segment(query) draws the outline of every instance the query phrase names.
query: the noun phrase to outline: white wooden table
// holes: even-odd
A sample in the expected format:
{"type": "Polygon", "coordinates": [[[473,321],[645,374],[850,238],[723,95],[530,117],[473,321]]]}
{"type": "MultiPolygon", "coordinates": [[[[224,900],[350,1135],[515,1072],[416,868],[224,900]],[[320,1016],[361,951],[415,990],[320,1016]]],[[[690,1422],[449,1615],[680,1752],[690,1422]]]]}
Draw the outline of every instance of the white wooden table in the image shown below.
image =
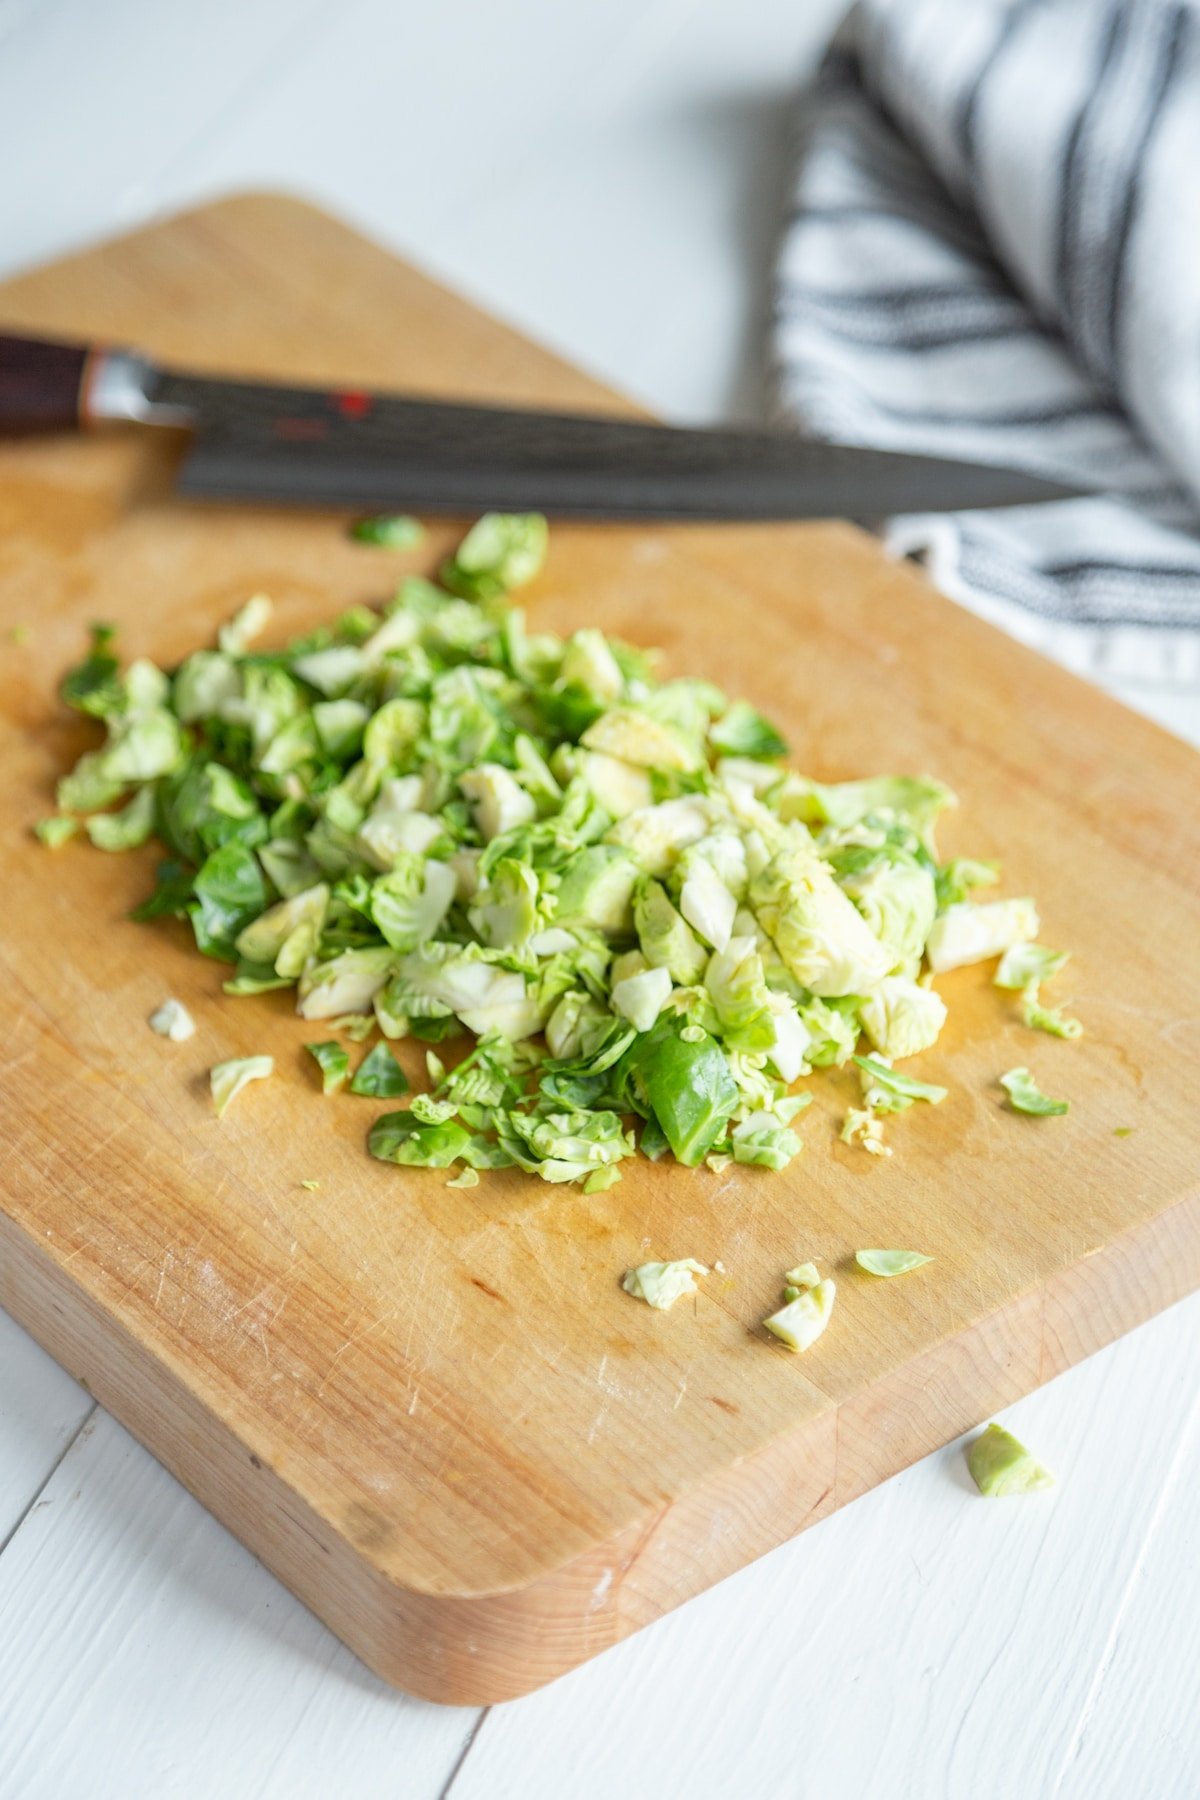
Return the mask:
{"type": "MultiPolygon", "coordinates": [[[[1194,1522],[1200,1474],[1199,1296],[1012,1409],[1011,1423],[1061,1475],[1054,1494],[1011,1505],[981,1505],[952,1445],[681,1611],[540,1694],[490,1711],[441,1709],[396,1695],[375,1679],[13,1324],[0,1313],[0,1795],[5,1800],[242,1800],[243,1796],[476,1800],[750,1795],[919,1797],[1186,1796],[1200,1793],[1200,1567],[1194,1522]]],[[[838,0],[426,0],[210,0],[192,7],[137,0],[0,0],[0,270],[9,271],[221,189],[281,186],[317,197],[663,413],[694,418],[752,414],[769,245],[782,192],[786,96],[839,10],[838,0]]],[[[1200,741],[1200,718],[1178,701],[1161,703],[1164,720],[1200,741]]]]}

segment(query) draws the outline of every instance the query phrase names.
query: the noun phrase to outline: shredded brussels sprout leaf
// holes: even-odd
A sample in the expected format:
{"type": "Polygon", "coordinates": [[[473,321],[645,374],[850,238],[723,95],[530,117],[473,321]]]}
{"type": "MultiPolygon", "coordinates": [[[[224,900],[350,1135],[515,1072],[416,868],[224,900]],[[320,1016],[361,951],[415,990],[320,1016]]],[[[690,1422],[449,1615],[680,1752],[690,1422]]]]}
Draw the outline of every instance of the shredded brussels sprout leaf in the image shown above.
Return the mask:
{"type": "Polygon", "coordinates": [[[657,1310],[667,1310],[682,1296],[697,1291],[694,1277],[707,1275],[708,1267],[690,1258],[663,1263],[647,1263],[628,1271],[622,1279],[622,1286],[625,1292],[644,1301],[657,1310]]]}
{"type": "Polygon", "coordinates": [[[874,1276],[888,1278],[903,1274],[929,1263],[934,1259],[919,1252],[902,1250],[866,1249],[855,1252],[855,1261],[864,1271],[874,1276]]]}
{"type": "Polygon", "coordinates": [[[409,1091],[408,1079],[396,1060],[390,1046],[384,1041],[379,1041],[361,1062],[350,1084],[349,1091],[356,1095],[379,1098],[395,1098],[409,1091]]]}
{"type": "Polygon", "coordinates": [[[1030,1071],[1023,1067],[1018,1067],[999,1077],[1000,1084],[1006,1089],[1012,1109],[1033,1116],[1059,1116],[1069,1113],[1068,1101],[1051,1099],[1039,1089],[1030,1071]]]}
{"type": "Polygon", "coordinates": [[[1048,981],[1069,959],[1069,953],[1056,951],[1032,941],[1012,944],[1002,956],[994,977],[995,986],[1012,990],[1024,989],[1032,982],[1048,981]]]}
{"type": "Polygon", "coordinates": [[[210,1084],[213,1103],[218,1117],[222,1117],[233,1100],[248,1083],[269,1078],[274,1073],[274,1059],[266,1054],[239,1059],[231,1059],[215,1065],[210,1072],[210,1084]]]}

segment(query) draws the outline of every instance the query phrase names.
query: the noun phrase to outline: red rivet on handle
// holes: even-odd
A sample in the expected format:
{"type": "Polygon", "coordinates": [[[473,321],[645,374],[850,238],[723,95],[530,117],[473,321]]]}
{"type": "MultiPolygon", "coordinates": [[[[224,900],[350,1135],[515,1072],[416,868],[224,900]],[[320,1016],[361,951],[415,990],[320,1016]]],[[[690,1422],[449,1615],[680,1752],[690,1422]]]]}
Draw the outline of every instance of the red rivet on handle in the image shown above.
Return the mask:
{"type": "Polygon", "coordinates": [[[371,397],[363,391],[352,390],[333,394],[332,399],[337,409],[345,418],[358,419],[363,417],[371,410],[371,397]]]}

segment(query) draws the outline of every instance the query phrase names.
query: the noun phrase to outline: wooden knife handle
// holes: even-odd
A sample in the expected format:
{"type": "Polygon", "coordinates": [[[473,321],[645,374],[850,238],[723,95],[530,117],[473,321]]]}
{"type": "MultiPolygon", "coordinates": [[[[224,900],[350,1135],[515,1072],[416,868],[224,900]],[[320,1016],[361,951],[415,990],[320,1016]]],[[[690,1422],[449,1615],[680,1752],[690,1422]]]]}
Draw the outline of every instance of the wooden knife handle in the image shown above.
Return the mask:
{"type": "Polygon", "coordinates": [[[15,436],[80,428],[84,420],[87,372],[91,350],[85,345],[0,334],[0,436],[15,436]]]}

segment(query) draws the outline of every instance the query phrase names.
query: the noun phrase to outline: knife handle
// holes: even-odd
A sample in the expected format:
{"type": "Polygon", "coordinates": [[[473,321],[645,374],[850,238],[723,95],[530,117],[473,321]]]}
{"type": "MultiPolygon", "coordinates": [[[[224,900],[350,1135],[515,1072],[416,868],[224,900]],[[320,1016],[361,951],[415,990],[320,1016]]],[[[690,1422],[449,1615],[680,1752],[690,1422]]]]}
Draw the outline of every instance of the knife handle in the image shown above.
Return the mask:
{"type": "Polygon", "coordinates": [[[0,334],[0,436],[18,436],[80,428],[86,420],[89,366],[94,352],[86,345],[0,334]]]}

